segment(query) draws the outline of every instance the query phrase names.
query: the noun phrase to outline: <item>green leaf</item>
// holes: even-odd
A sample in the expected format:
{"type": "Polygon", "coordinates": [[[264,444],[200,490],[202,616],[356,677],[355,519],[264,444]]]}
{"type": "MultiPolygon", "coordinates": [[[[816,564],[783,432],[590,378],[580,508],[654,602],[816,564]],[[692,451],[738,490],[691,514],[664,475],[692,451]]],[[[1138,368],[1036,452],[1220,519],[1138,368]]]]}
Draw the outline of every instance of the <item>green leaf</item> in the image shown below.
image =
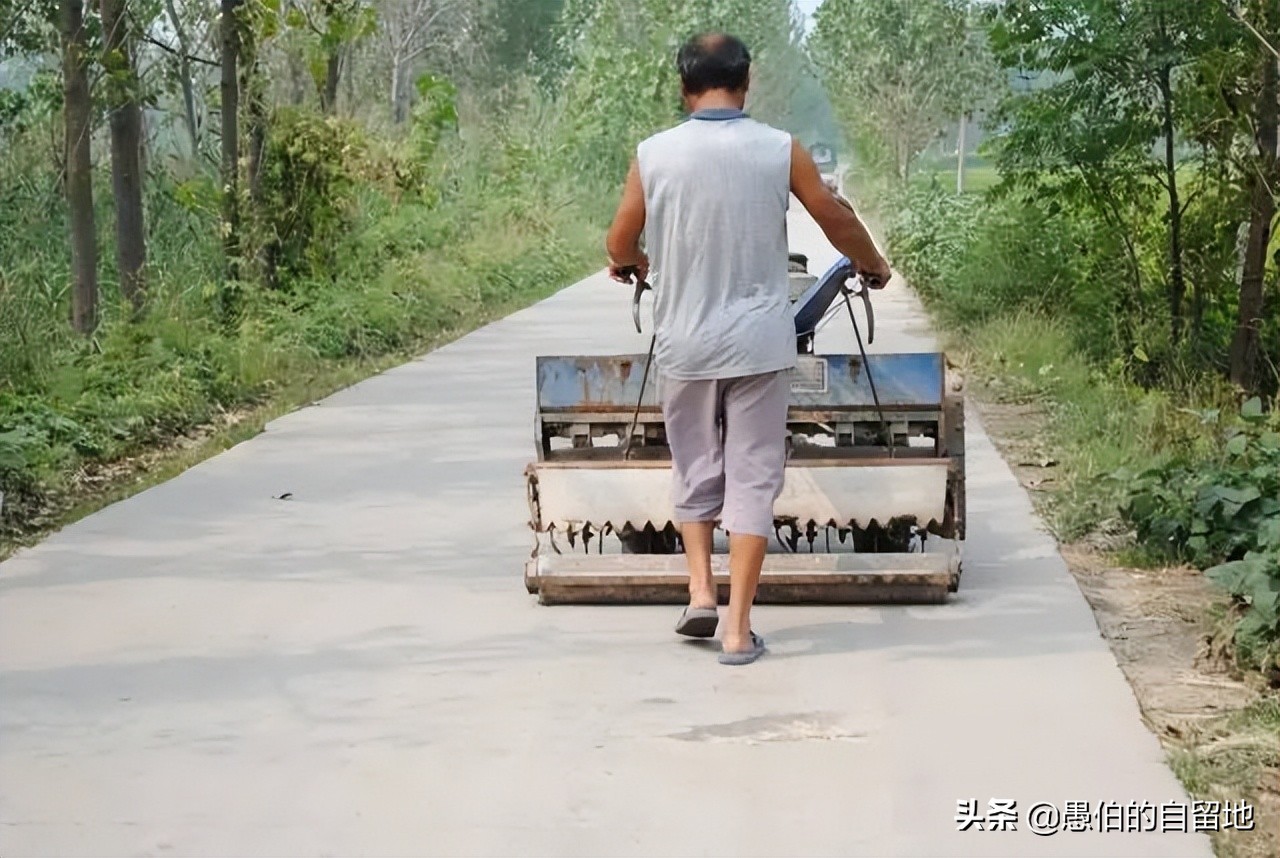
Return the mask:
{"type": "Polygon", "coordinates": [[[1215,485],[1209,489],[1210,494],[1218,499],[1222,505],[1222,512],[1228,517],[1232,517],[1246,504],[1261,497],[1260,491],[1255,486],[1246,486],[1242,488],[1238,488],[1227,486],[1215,485]]]}
{"type": "Polygon", "coordinates": [[[1228,454],[1234,456],[1241,456],[1246,452],[1248,441],[1247,437],[1242,433],[1231,438],[1227,443],[1225,449],[1228,454]]]}
{"type": "Polygon", "coordinates": [[[1260,548],[1269,548],[1274,550],[1276,554],[1280,554],[1280,518],[1272,518],[1264,523],[1259,529],[1258,538],[1258,544],[1260,548]]]}
{"type": "Polygon", "coordinates": [[[1269,642],[1274,639],[1277,627],[1277,621],[1275,617],[1268,617],[1263,611],[1251,608],[1241,620],[1236,629],[1236,641],[1238,646],[1246,652],[1255,652],[1266,647],[1269,642]]]}
{"type": "Polygon", "coordinates": [[[1265,616],[1276,617],[1280,612],[1280,591],[1275,583],[1259,575],[1252,581],[1253,587],[1248,597],[1250,604],[1265,616]]]}
{"type": "Polygon", "coordinates": [[[1143,363],[1149,363],[1149,357],[1144,349],[1140,345],[1136,345],[1133,350],[1133,354],[1136,359],[1143,363]]]}
{"type": "Polygon", "coordinates": [[[1205,576],[1210,580],[1220,585],[1233,595],[1241,595],[1245,589],[1245,584],[1255,567],[1253,561],[1239,560],[1218,565],[1205,570],[1205,576]]]}
{"type": "Polygon", "coordinates": [[[1255,396],[1246,401],[1241,408],[1241,416],[1248,420],[1254,420],[1262,418],[1264,416],[1261,398],[1255,396]]]}

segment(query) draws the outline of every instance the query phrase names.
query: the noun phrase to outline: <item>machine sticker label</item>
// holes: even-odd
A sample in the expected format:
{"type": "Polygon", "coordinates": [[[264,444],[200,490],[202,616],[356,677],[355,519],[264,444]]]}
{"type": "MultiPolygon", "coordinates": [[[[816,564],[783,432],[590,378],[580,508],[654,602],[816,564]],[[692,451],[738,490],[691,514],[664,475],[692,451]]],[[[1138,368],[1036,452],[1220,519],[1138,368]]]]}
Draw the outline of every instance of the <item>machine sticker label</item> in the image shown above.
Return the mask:
{"type": "Polygon", "coordinates": [[[797,356],[797,363],[795,368],[792,372],[791,391],[796,392],[824,394],[828,392],[827,363],[823,357],[803,356],[797,356]]]}

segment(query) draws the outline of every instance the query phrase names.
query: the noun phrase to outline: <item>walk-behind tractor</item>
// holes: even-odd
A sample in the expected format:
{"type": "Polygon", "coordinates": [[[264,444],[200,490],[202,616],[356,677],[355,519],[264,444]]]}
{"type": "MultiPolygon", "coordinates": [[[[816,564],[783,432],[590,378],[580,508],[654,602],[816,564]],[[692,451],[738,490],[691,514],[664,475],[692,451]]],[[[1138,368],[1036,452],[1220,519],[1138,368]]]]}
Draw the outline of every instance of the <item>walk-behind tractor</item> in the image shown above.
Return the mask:
{"type": "MultiPolygon", "coordinates": [[[[843,258],[819,278],[808,275],[805,256],[791,255],[792,294],[798,353],[788,417],[790,438],[784,488],[775,505],[775,536],[765,561],[757,602],[939,603],[958,588],[965,523],[964,401],[941,353],[866,354],[854,306],[856,300],[865,310],[867,343],[875,337],[871,298],[848,260],[843,258]],[[835,315],[847,312],[858,342],[858,354],[814,354],[815,332],[835,315]]],[[[526,587],[544,603],[678,603],[687,600],[687,578],[678,527],[672,520],[670,455],[648,354],[537,357],[536,460],[525,469],[535,547],[525,569],[526,587]]],[[[727,596],[728,571],[723,539],[718,539],[712,567],[723,596],[727,596]]],[[[639,303],[645,284],[636,285],[632,318],[639,330],[639,303]]]]}

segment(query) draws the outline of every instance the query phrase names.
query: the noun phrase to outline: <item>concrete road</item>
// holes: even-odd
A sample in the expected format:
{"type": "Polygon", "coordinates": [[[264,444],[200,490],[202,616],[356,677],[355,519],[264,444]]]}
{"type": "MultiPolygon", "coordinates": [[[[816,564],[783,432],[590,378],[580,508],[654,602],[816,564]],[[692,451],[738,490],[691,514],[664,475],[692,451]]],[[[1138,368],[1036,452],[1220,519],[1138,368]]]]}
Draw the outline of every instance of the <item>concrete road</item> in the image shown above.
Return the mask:
{"type": "MultiPolygon", "coordinates": [[[[932,607],[763,607],[757,617],[773,653],[751,668],[722,668],[711,650],[673,638],[674,610],[662,607],[540,607],[523,589],[520,572],[530,546],[521,470],[532,453],[533,359],[536,354],[642,351],[647,341],[630,330],[629,291],[595,276],[456,343],[270,424],[264,434],[128,501],[112,506],[0,565],[0,855],[1019,855],[1210,855],[1202,834],[1029,833],[1025,813],[1035,802],[1186,802],[1079,592],[1012,475],[969,415],[969,539],[963,587],[949,605],[932,607]],[[984,815],[992,798],[1017,802],[1019,831],[957,831],[957,800],[973,798],[984,815]]],[[[922,312],[910,293],[896,283],[879,296],[880,349],[932,348],[922,312]]],[[[796,216],[792,241],[821,267],[834,256],[810,222],[796,216]]],[[[845,324],[835,319],[818,344],[839,348],[845,324]]]]}

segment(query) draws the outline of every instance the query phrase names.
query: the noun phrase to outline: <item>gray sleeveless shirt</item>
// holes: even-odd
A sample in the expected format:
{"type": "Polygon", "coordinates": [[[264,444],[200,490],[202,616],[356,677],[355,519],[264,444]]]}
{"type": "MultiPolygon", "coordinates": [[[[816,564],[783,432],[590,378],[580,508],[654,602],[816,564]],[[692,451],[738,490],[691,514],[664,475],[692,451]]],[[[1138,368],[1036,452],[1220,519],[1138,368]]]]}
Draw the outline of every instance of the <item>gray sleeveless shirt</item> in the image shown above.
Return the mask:
{"type": "Polygon", "coordinates": [[[651,264],[650,281],[654,287],[655,363],[664,376],[680,380],[722,379],[788,369],[796,364],[794,321],[789,301],[786,214],[789,201],[791,135],[756,121],[735,110],[701,111],[680,125],[650,137],[639,145],[637,156],[646,209],[645,245],[651,264]]]}

